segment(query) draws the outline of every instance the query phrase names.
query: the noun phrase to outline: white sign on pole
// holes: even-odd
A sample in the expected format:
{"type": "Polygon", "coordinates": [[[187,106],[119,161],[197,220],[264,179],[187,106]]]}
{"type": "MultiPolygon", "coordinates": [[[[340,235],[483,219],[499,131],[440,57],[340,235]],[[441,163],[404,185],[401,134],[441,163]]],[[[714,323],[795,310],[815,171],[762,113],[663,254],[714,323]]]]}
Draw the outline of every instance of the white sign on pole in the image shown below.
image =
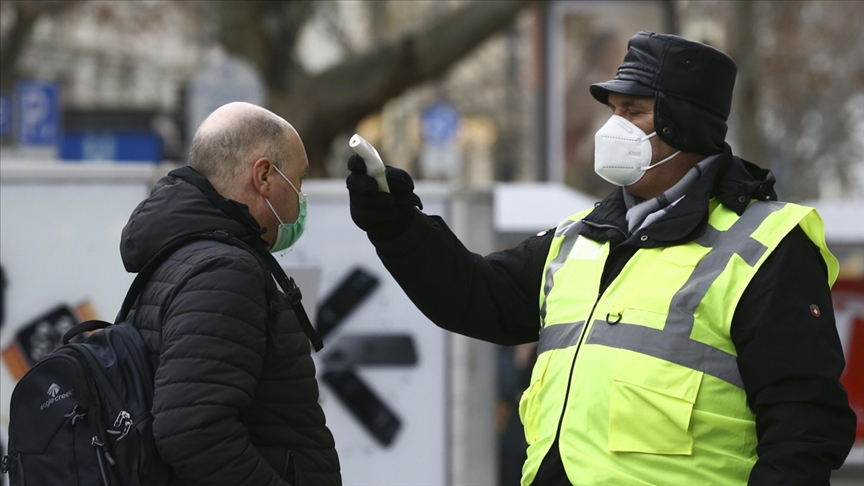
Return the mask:
{"type": "MultiPolygon", "coordinates": [[[[345,486],[377,485],[381,486],[442,485],[447,483],[447,335],[422,315],[389,275],[365,235],[350,219],[347,191],[342,181],[307,181],[302,188],[309,196],[309,223],[303,237],[292,249],[277,256],[287,273],[297,279],[303,293],[303,302],[313,321],[332,323],[321,353],[313,353],[321,392],[320,401],[335,439],[345,486]],[[360,295],[340,284],[354,274],[376,282],[360,295]],[[336,318],[321,315],[325,312],[335,312],[336,318]]],[[[67,180],[48,169],[55,179],[15,181],[4,173],[0,202],[3,208],[0,257],[9,280],[7,314],[0,349],[6,349],[22,326],[60,303],[76,304],[88,300],[103,319],[110,319],[121,304],[133,276],[124,271],[118,250],[120,233],[133,209],[148,194],[152,175],[136,181],[114,181],[109,170],[101,178],[93,176],[67,180]],[[59,220],[58,225],[32,225],[33,221],[59,220]]],[[[4,360],[0,360],[0,440],[5,440],[10,396],[15,382],[4,360]]],[[[420,193],[427,210],[442,215],[446,209],[446,195],[420,193]]]]}
{"type": "Polygon", "coordinates": [[[461,171],[462,163],[461,151],[456,136],[459,128],[460,114],[451,104],[444,102],[437,102],[426,108],[422,115],[422,131],[424,144],[420,157],[420,167],[424,177],[435,179],[455,179],[461,171]]]}
{"type": "Polygon", "coordinates": [[[242,58],[234,56],[228,56],[211,62],[195,73],[189,83],[187,110],[187,141],[191,139],[201,122],[218,107],[230,102],[241,101],[263,106],[266,102],[266,90],[258,69],[250,62],[242,58]]]}
{"type": "MultiPolygon", "coordinates": [[[[446,333],[428,321],[410,301],[384,267],[366,236],[350,219],[348,196],[342,181],[309,180],[302,185],[309,198],[308,224],[303,236],[289,251],[274,254],[289,274],[301,268],[320,268],[320,290],[318,294],[318,332],[324,334],[324,349],[314,355],[321,390],[321,403],[336,441],[344,484],[348,486],[376,485],[381,486],[442,485],[447,483],[447,422],[446,333]]],[[[426,210],[436,214],[446,214],[446,195],[420,193],[426,210]]],[[[307,303],[306,289],[302,289],[307,303]]]]}

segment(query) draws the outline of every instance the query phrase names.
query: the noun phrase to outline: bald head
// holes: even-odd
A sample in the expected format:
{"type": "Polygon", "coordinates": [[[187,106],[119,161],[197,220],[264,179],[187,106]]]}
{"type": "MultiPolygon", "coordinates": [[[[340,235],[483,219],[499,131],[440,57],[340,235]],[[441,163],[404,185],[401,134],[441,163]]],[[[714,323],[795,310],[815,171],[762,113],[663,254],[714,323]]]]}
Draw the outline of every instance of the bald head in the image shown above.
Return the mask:
{"type": "Polygon", "coordinates": [[[268,157],[284,172],[294,159],[301,157],[305,160],[304,151],[299,135],[288,122],[268,110],[252,104],[241,102],[233,102],[222,106],[211,113],[201,124],[192,141],[189,158],[189,165],[205,175],[217,190],[226,197],[231,197],[239,176],[259,158],[268,157]]]}

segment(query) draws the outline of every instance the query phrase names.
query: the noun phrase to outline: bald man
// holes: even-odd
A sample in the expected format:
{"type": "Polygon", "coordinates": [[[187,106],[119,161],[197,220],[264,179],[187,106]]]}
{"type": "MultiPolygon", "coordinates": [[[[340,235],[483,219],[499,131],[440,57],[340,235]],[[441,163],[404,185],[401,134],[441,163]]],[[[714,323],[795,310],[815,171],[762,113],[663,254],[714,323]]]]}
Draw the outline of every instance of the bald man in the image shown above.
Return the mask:
{"type": "Polygon", "coordinates": [[[213,240],[195,241],[177,251],[157,269],[127,318],[140,330],[155,369],[153,433],[161,456],[172,468],[174,485],[340,485],[339,460],[320,405],[314,365],[310,355],[311,326],[296,314],[284,293],[292,285],[269,253],[290,247],[302,235],[306,212],[306,197],[300,190],[309,166],[302,141],[289,122],[262,108],[244,103],[231,103],[218,108],[202,123],[194,137],[187,166],[173,171],[156,183],[149,197],[138,205],[122,233],[121,253],[126,270],[137,273],[163,247],[185,235],[221,232],[243,241],[251,250],[213,240]]]}

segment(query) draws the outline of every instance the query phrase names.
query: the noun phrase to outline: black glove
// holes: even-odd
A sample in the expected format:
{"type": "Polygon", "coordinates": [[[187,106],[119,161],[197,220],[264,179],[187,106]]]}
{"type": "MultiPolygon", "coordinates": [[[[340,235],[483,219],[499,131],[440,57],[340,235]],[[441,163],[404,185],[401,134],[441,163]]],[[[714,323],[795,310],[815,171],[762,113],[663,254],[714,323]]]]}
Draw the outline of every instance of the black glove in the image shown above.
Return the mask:
{"type": "Polygon", "coordinates": [[[420,198],[413,192],[414,184],[409,174],[403,170],[386,165],[386,177],[390,190],[390,194],[379,191],[377,182],[373,177],[366,175],[365,163],[360,156],[355,154],[348,161],[347,165],[351,173],[347,178],[346,183],[349,193],[351,216],[356,225],[373,237],[383,239],[390,239],[406,231],[412,220],[415,212],[414,207],[423,208],[420,198]]]}

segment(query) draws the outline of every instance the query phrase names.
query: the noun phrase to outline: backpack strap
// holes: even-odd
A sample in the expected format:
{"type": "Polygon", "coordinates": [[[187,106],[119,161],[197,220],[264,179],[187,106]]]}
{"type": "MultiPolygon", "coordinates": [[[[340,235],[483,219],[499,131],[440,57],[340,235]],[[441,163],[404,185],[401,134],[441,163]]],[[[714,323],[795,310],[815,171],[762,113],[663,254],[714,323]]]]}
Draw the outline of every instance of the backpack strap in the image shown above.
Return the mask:
{"type": "MultiPolygon", "coordinates": [[[[179,249],[193,242],[203,240],[212,240],[244,249],[253,255],[264,269],[275,278],[277,282],[282,289],[303,330],[316,352],[323,348],[323,341],[312,325],[308,316],[301,302],[302,298],[301,292],[292,278],[286,275],[283,269],[270,253],[265,256],[246,243],[227,232],[219,231],[186,235],[173,241],[161,249],[138,273],[130,287],[114,323],[123,322],[139,296],[157,268],[179,249]]],[[[88,321],[77,325],[67,331],[63,337],[63,342],[67,343],[73,337],[81,333],[103,328],[105,324],[98,321],[88,321]]]]}
{"type": "Polygon", "coordinates": [[[248,244],[224,231],[216,231],[214,235],[217,240],[245,249],[258,259],[259,263],[273,276],[283,291],[303,330],[316,352],[320,351],[323,347],[323,340],[313,326],[302,304],[302,294],[294,279],[288,276],[275,258],[268,252],[263,253],[256,250],[248,244]]]}
{"type": "Polygon", "coordinates": [[[179,249],[193,242],[206,239],[222,241],[215,233],[203,233],[187,235],[176,239],[161,249],[155,256],[150,259],[138,273],[131,285],[127,293],[120,310],[115,320],[115,323],[123,322],[140,294],[158,267],[179,249]]]}
{"type": "MultiPolygon", "coordinates": [[[[120,311],[115,319],[115,323],[123,322],[132,306],[154,272],[170,255],[183,246],[197,240],[206,239],[215,239],[214,233],[191,234],[177,239],[161,249],[154,257],[150,259],[138,273],[128,290],[120,311]]],[[[90,320],[78,324],[69,329],[63,336],[62,341],[64,345],[76,336],[82,333],[102,329],[112,323],[96,320],[90,320]]]]}
{"type": "MultiPolygon", "coordinates": [[[[216,231],[222,235],[214,239],[243,248],[255,256],[266,270],[267,268],[284,292],[304,331],[316,351],[320,351],[323,347],[322,339],[313,326],[301,303],[302,295],[294,280],[286,275],[281,266],[268,251],[257,251],[248,244],[224,231],[216,231]]],[[[216,207],[233,220],[245,225],[251,230],[263,231],[248,211],[241,210],[240,205],[220,195],[205,176],[189,165],[170,171],[168,176],[178,178],[194,186],[216,207]]],[[[132,306],[131,302],[127,310],[132,306]]]]}
{"type": "Polygon", "coordinates": [[[251,252],[276,280],[279,285],[282,289],[303,330],[316,352],[320,351],[323,347],[323,340],[313,326],[302,304],[302,293],[292,277],[288,276],[282,267],[271,253],[267,252],[263,256],[260,252],[256,251],[243,241],[236,238],[231,238],[232,242],[238,246],[246,249],[251,252]]]}

